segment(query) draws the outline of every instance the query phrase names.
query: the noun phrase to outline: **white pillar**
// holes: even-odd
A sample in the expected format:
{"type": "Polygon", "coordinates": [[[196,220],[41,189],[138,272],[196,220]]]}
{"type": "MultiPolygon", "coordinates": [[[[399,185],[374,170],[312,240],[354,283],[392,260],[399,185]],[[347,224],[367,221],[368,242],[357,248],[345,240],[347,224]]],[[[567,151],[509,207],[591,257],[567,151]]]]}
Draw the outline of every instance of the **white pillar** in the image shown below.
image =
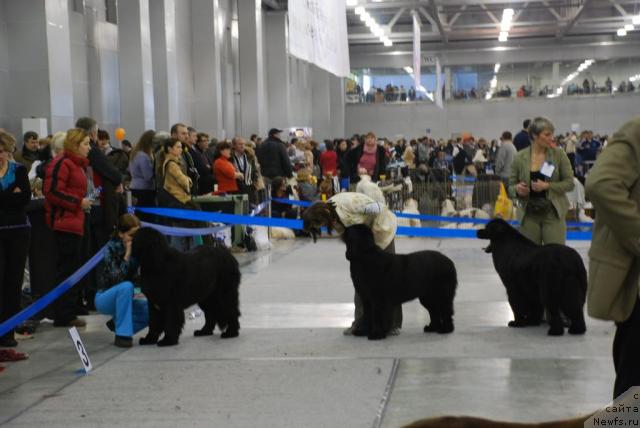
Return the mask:
{"type": "Polygon", "coordinates": [[[330,97],[330,130],[331,134],[327,138],[337,138],[344,137],[345,127],[345,96],[344,79],[329,73],[330,97]]]}
{"type": "Polygon", "coordinates": [[[314,65],[311,68],[311,82],[312,94],[311,98],[312,110],[312,121],[313,135],[314,139],[319,140],[331,137],[331,116],[330,112],[331,106],[330,96],[329,73],[314,65]]]}
{"type": "Polygon", "coordinates": [[[266,94],[264,80],[263,36],[262,7],[262,0],[238,0],[239,65],[240,77],[240,117],[241,121],[240,128],[242,135],[247,136],[252,134],[265,135],[268,130],[268,120],[266,108],[266,94]]]}
{"type": "Polygon", "coordinates": [[[121,126],[125,128],[131,138],[136,139],[146,130],[155,128],[155,121],[150,31],[149,8],[149,0],[130,0],[118,3],[119,75],[120,73],[121,126]]]}
{"type": "Polygon", "coordinates": [[[452,83],[452,78],[451,67],[445,67],[444,71],[445,77],[444,87],[445,89],[445,100],[449,100],[453,97],[451,97],[452,83]]]}
{"type": "Polygon", "coordinates": [[[178,120],[178,94],[176,48],[176,29],[175,6],[174,0],[151,0],[149,7],[153,73],[156,130],[169,131],[171,126],[178,120]]]}
{"type": "Polygon", "coordinates": [[[46,30],[48,62],[50,104],[50,113],[51,123],[49,128],[53,131],[70,129],[74,124],[73,91],[70,30],[68,4],[68,0],[48,0],[44,2],[46,18],[46,30]]]}
{"type": "Polygon", "coordinates": [[[224,28],[225,18],[217,0],[192,0],[192,50],[195,96],[193,109],[194,127],[200,131],[206,132],[213,136],[222,135],[223,126],[222,107],[221,59],[222,39],[224,28]]]}
{"type": "Polygon", "coordinates": [[[266,14],[265,19],[265,37],[266,41],[265,62],[267,73],[267,83],[268,105],[277,107],[270,110],[269,115],[269,126],[284,128],[294,126],[299,126],[299,124],[292,123],[290,112],[292,101],[290,96],[291,78],[290,80],[289,61],[287,50],[287,12],[271,12],[266,14]]]}

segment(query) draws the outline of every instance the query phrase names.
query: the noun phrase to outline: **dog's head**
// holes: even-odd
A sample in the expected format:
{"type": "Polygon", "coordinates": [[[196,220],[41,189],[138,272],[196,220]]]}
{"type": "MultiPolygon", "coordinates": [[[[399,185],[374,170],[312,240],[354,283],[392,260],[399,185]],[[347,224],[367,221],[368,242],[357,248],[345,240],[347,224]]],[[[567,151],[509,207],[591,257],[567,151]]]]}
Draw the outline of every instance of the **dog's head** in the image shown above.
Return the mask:
{"type": "Polygon", "coordinates": [[[131,254],[134,258],[140,262],[141,266],[150,265],[159,265],[164,262],[164,257],[168,244],[164,235],[160,232],[150,227],[141,227],[135,234],[133,238],[131,254]]]}
{"type": "Polygon", "coordinates": [[[304,211],[302,215],[303,225],[303,230],[307,232],[312,236],[314,243],[317,241],[317,237],[321,235],[321,227],[327,227],[329,235],[333,229],[334,223],[334,214],[335,210],[330,204],[330,202],[316,202],[304,211]]]}
{"type": "Polygon", "coordinates": [[[493,251],[493,247],[505,237],[512,233],[513,229],[507,222],[499,218],[497,218],[490,221],[483,229],[479,229],[476,234],[479,239],[483,239],[490,240],[489,246],[484,249],[485,252],[490,253],[493,251]]]}
{"type": "Polygon", "coordinates": [[[346,244],[347,249],[346,253],[346,257],[349,261],[368,256],[373,252],[375,252],[376,246],[373,234],[370,228],[365,225],[355,225],[353,226],[347,227],[342,235],[342,239],[346,244]]]}

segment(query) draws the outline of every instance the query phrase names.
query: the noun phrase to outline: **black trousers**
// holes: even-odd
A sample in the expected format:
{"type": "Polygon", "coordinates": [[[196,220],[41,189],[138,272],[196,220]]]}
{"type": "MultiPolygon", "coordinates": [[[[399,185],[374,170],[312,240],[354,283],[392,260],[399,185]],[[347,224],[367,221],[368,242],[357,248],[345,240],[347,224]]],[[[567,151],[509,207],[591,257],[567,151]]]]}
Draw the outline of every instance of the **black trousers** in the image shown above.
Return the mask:
{"type": "MultiPolygon", "coordinates": [[[[26,261],[29,249],[30,235],[30,228],[26,227],[24,228],[4,230],[0,231],[0,323],[8,319],[17,313],[20,309],[20,299],[26,261]]],[[[13,338],[13,329],[6,336],[13,338]]]]}
{"type": "MultiPolygon", "coordinates": [[[[54,231],[55,236],[57,256],[56,286],[72,274],[81,266],[82,256],[82,236],[64,232],[54,231]]],[[[65,324],[76,318],[76,311],[79,293],[79,287],[76,285],[70,289],[56,300],[53,305],[54,321],[55,324],[65,324]]]]}
{"type": "Polygon", "coordinates": [[[640,304],[637,300],[631,316],[627,320],[621,323],[617,323],[617,328],[613,344],[613,359],[616,375],[614,390],[614,399],[633,386],[640,386],[640,304]]]}

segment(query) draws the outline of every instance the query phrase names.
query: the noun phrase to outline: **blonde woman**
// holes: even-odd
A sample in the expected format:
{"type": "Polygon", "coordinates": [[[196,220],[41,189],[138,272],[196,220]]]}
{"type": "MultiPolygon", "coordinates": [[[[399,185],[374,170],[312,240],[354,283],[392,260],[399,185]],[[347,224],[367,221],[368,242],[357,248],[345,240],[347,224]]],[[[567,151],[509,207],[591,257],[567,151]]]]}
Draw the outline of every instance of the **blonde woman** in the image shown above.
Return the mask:
{"type": "MultiPolygon", "coordinates": [[[[81,246],[84,233],[85,213],[91,209],[91,200],[86,197],[87,191],[87,183],[86,170],[89,164],[87,157],[91,148],[88,134],[84,130],[75,128],[67,131],[63,153],[54,159],[47,167],[44,184],[45,208],[45,220],[47,224],[54,232],[57,254],[57,264],[56,283],[60,283],[67,278],[81,266],[81,246]]],[[[76,317],[75,313],[78,291],[78,287],[72,287],[54,303],[54,327],[84,327],[87,322],[76,317]]]]}

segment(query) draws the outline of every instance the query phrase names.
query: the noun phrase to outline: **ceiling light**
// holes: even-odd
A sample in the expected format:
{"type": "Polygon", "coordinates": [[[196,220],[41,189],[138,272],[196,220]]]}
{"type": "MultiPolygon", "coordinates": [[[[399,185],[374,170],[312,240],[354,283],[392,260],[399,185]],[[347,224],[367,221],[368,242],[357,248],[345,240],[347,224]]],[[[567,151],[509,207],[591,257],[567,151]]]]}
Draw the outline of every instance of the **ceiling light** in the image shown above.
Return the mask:
{"type": "Polygon", "coordinates": [[[635,25],[640,25],[640,15],[639,15],[632,17],[632,24],[635,25]]]}
{"type": "Polygon", "coordinates": [[[494,69],[494,73],[497,74],[499,72],[501,65],[502,64],[499,63],[495,64],[494,69]]]}
{"type": "Polygon", "coordinates": [[[627,35],[627,31],[623,28],[621,28],[617,30],[617,35],[621,37],[623,37],[627,35]]]}
{"type": "Polygon", "coordinates": [[[557,95],[561,95],[563,91],[563,89],[564,88],[561,87],[557,88],[556,93],[557,95]]]}
{"type": "Polygon", "coordinates": [[[365,11],[364,7],[360,6],[359,6],[355,8],[354,11],[357,15],[360,15],[364,13],[365,11]]]}
{"type": "Polygon", "coordinates": [[[625,30],[628,31],[633,31],[634,29],[634,25],[630,24],[626,24],[624,27],[625,30]]]}
{"type": "Polygon", "coordinates": [[[393,45],[392,41],[390,39],[386,38],[384,41],[384,46],[387,46],[388,47],[393,45]]]}
{"type": "Polygon", "coordinates": [[[408,74],[412,74],[413,72],[413,68],[409,66],[405,66],[407,67],[404,67],[404,69],[408,74]]]}
{"type": "Polygon", "coordinates": [[[366,21],[366,20],[370,15],[369,16],[368,12],[364,11],[360,14],[360,20],[364,22],[366,21]]]}
{"type": "Polygon", "coordinates": [[[508,32],[504,31],[500,32],[498,40],[501,42],[506,42],[508,37],[508,32]]]}
{"type": "Polygon", "coordinates": [[[358,2],[358,0],[346,0],[346,6],[357,6],[358,2]]]}

